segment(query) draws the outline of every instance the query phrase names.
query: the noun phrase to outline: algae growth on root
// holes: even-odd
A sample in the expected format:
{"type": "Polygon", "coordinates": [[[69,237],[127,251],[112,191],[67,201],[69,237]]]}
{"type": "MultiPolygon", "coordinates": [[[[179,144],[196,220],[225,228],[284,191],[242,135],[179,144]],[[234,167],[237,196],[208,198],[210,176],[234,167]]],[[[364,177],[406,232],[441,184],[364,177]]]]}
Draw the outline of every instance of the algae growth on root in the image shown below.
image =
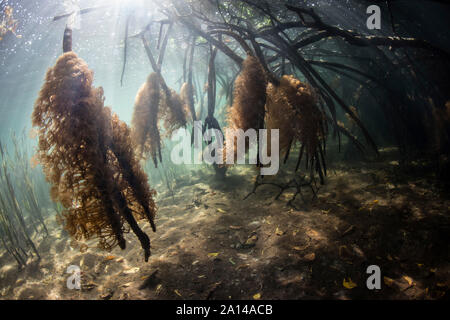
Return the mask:
{"type": "Polygon", "coordinates": [[[131,228],[140,241],[147,261],[150,254],[150,240],[137,224],[136,219],[147,218],[155,231],[154,220],[156,209],[153,199],[155,192],[149,188],[146,176],[139,164],[131,145],[130,131],[125,123],[121,122],[104,104],[103,89],[92,87],[93,73],[84,61],[73,52],[65,52],[47,72],[44,84],[35,103],[32,116],[33,126],[38,127],[39,134],[38,157],[47,179],[52,185],[51,194],[54,201],[60,201],[65,208],[58,217],[71,236],[77,240],[99,238],[99,248],[110,250],[117,245],[124,250],[126,245],[124,235],[131,228]]]}

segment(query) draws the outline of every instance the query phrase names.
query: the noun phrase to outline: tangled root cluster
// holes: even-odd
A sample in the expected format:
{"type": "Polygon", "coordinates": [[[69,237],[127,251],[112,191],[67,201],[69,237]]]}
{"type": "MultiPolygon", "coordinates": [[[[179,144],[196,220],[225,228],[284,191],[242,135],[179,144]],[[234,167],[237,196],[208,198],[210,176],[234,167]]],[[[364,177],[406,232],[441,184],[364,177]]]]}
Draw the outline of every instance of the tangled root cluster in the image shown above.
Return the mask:
{"type": "Polygon", "coordinates": [[[324,143],[327,132],[326,119],[323,111],[319,108],[316,96],[310,87],[292,76],[285,75],[281,78],[279,86],[272,84],[267,85],[266,120],[266,125],[267,129],[279,129],[280,143],[280,151],[288,152],[291,146],[298,142],[301,144],[301,153],[298,160],[305,154],[307,158],[307,165],[309,164],[322,174],[322,167],[324,164],[322,143],[324,143]],[[322,158],[322,166],[319,159],[322,158]]]}
{"type": "Polygon", "coordinates": [[[144,84],[140,88],[136,96],[132,120],[132,134],[133,142],[138,152],[139,158],[145,159],[149,154],[157,167],[157,160],[162,161],[161,152],[161,136],[158,121],[163,119],[166,136],[170,136],[176,129],[186,125],[186,115],[187,111],[183,100],[174,90],[164,87],[162,77],[156,73],[151,73],[144,84]]]}
{"type": "Polygon", "coordinates": [[[33,125],[37,127],[39,136],[38,158],[43,167],[47,180],[52,184],[51,193],[53,201],[60,201],[65,208],[58,218],[71,236],[77,240],[99,238],[99,248],[109,250],[118,245],[121,249],[126,248],[124,234],[131,228],[140,241],[145,253],[146,262],[150,254],[150,242],[148,237],[139,227],[135,219],[147,218],[155,231],[154,220],[156,209],[153,199],[155,192],[149,188],[146,176],[139,164],[132,147],[129,128],[113,114],[109,108],[104,106],[103,90],[92,86],[93,74],[85,62],[72,52],[67,52],[58,59],[54,67],[48,70],[44,84],[35,103],[32,117],[33,125]]]}

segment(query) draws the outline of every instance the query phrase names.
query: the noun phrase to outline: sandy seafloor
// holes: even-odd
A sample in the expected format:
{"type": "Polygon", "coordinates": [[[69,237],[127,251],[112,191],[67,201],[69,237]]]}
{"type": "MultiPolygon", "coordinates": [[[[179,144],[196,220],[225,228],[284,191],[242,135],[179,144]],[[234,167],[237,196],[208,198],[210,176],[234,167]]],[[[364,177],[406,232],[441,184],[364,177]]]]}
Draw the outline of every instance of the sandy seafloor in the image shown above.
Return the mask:
{"type": "Polygon", "coordinates": [[[449,241],[450,195],[443,192],[432,177],[414,169],[402,174],[397,162],[386,156],[383,161],[348,164],[337,162],[331,165],[325,185],[320,188],[317,199],[312,201],[312,194],[304,189],[304,200],[299,196],[292,207],[287,205],[295,190],[286,190],[278,200],[273,200],[279,189],[269,185],[259,187],[254,195],[242,200],[251,190],[256,170],[243,166],[233,168],[229,171],[226,184],[216,181],[212,169],[192,171],[178,180],[173,197],[168,191],[158,194],[157,232],[153,233],[145,221],[139,223],[151,238],[152,255],[146,264],[138,241],[132,233],[127,235],[127,249],[105,252],[97,249],[95,241],[86,242],[87,247],[67,237],[52,215],[46,219],[51,235],[45,239],[36,239],[42,260],[30,259],[26,267],[19,271],[14,260],[5,253],[0,253],[0,299],[362,299],[437,299],[449,297],[450,276],[449,241]],[[379,265],[382,273],[382,289],[369,291],[366,286],[366,268],[370,265],[379,265]],[[68,289],[66,282],[69,276],[66,272],[69,265],[81,266],[81,290],[68,289]]]}

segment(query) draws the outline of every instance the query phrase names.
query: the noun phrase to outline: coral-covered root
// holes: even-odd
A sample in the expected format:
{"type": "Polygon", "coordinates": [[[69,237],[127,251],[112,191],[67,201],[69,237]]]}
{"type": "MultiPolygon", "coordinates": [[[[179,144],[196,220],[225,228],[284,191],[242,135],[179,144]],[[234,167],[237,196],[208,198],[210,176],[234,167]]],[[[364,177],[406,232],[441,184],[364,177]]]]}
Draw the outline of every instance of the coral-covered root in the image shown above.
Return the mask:
{"type": "MultiPolygon", "coordinates": [[[[268,130],[268,142],[270,139],[271,129],[279,129],[279,148],[280,152],[287,152],[287,151],[291,144],[295,133],[294,127],[291,125],[296,116],[294,111],[289,104],[285,101],[283,96],[277,93],[278,88],[270,83],[267,87],[266,111],[265,118],[266,127],[268,130]]],[[[271,151],[271,146],[269,143],[268,148],[269,155],[271,151]]]]}
{"type": "Polygon", "coordinates": [[[156,206],[153,199],[153,197],[157,192],[150,188],[147,182],[147,176],[141,167],[138,160],[135,156],[132,148],[130,128],[114,114],[112,117],[112,133],[113,135],[112,150],[118,162],[123,178],[130,189],[129,198],[135,200],[131,204],[139,218],[146,218],[150,223],[154,231],[156,231],[154,220],[156,212],[156,206]]]}
{"type": "Polygon", "coordinates": [[[196,119],[194,104],[194,95],[193,97],[194,92],[194,88],[187,82],[184,82],[180,90],[180,97],[183,102],[184,106],[184,112],[187,116],[189,113],[191,117],[193,120],[197,120],[196,119]]]}
{"type": "Polygon", "coordinates": [[[233,103],[230,110],[228,122],[230,127],[241,129],[245,131],[251,128],[256,129],[260,129],[264,116],[264,108],[266,97],[266,89],[267,83],[263,68],[256,58],[249,55],[244,61],[241,73],[238,76],[235,81],[233,95],[233,103]]]}
{"type": "MultiPolygon", "coordinates": [[[[189,112],[186,103],[174,90],[168,88],[161,76],[156,73],[153,73],[148,76],[147,80],[140,88],[136,96],[134,110],[132,120],[132,139],[140,158],[146,158],[149,154],[157,168],[158,160],[162,162],[161,149],[161,138],[160,129],[158,124],[159,120],[163,120],[166,136],[170,136],[175,130],[186,125],[186,116],[189,112]]],[[[184,95],[187,95],[185,88],[184,95]]]]}
{"type": "MultiPolygon", "coordinates": [[[[228,114],[228,128],[235,129],[241,129],[246,132],[249,128],[257,130],[263,128],[264,120],[266,97],[266,90],[267,82],[264,70],[258,60],[254,57],[249,55],[244,61],[241,72],[236,79],[234,84],[233,99],[233,103],[228,114]]],[[[225,145],[223,150],[224,162],[227,162],[227,148],[233,148],[234,160],[236,160],[236,143],[232,141],[229,137],[225,137],[225,145]]]]}
{"type": "Polygon", "coordinates": [[[133,140],[140,158],[144,158],[148,153],[151,156],[156,166],[158,157],[161,161],[161,140],[158,125],[158,116],[160,101],[160,82],[159,75],[155,73],[151,73],[148,77],[146,82],[140,87],[136,96],[132,120],[132,126],[133,130],[132,135],[133,140]]]}
{"type": "Polygon", "coordinates": [[[325,140],[327,133],[326,119],[323,111],[319,108],[317,98],[312,89],[307,85],[292,76],[285,75],[281,78],[279,86],[270,83],[267,88],[266,119],[266,125],[267,129],[279,129],[279,143],[281,151],[288,152],[290,147],[298,141],[301,145],[301,153],[298,160],[300,160],[303,154],[307,157],[307,166],[309,165],[317,171],[322,179],[325,163],[323,156],[324,149],[322,145],[325,140]]]}
{"type": "Polygon", "coordinates": [[[161,103],[161,117],[164,121],[164,127],[166,131],[166,136],[170,137],[173,132],[177,129],[186,126],[187,121],[186,118],[186,113],[185,104],[182,98],[177,94],[175,90],[169,88],[170,94],[164,94],[161,103]]]}
{"type": "Polygon", "coordinates": [[[136,158],[131,143],[130,132],[127,126],[111,113],[110,109],[104,106],[103,89],[92,87],[93,75],[84,61],[71,51],[62,55],[53,67],[48,70],[44,84],[35,103],[32,117],[33,125],[38,127],[39,138],[38,157],[47,179],[51,184],[51,194],[54,201],[60,201],[64,208],[58,219],[73,238],[79,240],[84,239],[99,238],[99,248],[109,250],[118,245],[121,249],[125,248],[124,234],[131,228],[141,242],[147,260],[150,253],[150,242],[147,235],[141,231],[136,222],[136,218],[146,217],[152,225],[156,209],[152,197],[154,193],[148,186],[147,179],[136,158]]]}

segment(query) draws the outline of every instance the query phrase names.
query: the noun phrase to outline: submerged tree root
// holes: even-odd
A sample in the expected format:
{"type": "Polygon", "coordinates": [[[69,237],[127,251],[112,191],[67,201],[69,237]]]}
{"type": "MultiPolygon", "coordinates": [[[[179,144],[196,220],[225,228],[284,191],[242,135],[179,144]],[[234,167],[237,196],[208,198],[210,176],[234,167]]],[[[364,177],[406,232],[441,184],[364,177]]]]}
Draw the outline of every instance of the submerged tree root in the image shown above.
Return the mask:
{"type": "Polygon", "coordinates": [[[33,125],[39,129],[39,140],[38,157],[47,179],[52,185],[51,193],[53,201],[62,203],[64,209],[58,216],[59,220],[75,240],[97,238],[99,241],[99,247],[105,250],[110,250],[116,246],[125,249],[126,243],[124,236],[131,229],[140,240],[146,261],[150,254],[150,241],[147,235],[141,230],[136,221],[143,218],[147,219],[155,232],[154,218],[156,209],[153,199],[154,191],[150,189],[146,175],[140,165],[131,142],[131,132],[127,125],[111,112],[110,108],[104,106],[103,90],[92,86],[93,74],[85,62],[72,52],[66,52],[57,61],[54,67],[48,70],[45,81],[35,105],[32,117],[33,125]]]}
{"type": "Polygon", "coordinates": [[[280,190],[273,200],[278,200],[285,191],[291,189],[295,189],[294,195],[288,200],[287,205],[296,209],[294,202],[299,194],[305,203],[307,202],[304,196],[303,197],[302,189],[306,188],[310,189],[313,195],[312,200],[317,199],[317,193],[319,189],[314,178],[307,177],[306,175],[302,175],[294,176],[292,179],[285,183],[280,183],[264,181],[263,176],[259,175],[256,178],[252,191],[242,199],[244,200],[248,199],[252,194],[256,194],[258,187],[265,185],[271,185],[279,188],[280,190]]]}

